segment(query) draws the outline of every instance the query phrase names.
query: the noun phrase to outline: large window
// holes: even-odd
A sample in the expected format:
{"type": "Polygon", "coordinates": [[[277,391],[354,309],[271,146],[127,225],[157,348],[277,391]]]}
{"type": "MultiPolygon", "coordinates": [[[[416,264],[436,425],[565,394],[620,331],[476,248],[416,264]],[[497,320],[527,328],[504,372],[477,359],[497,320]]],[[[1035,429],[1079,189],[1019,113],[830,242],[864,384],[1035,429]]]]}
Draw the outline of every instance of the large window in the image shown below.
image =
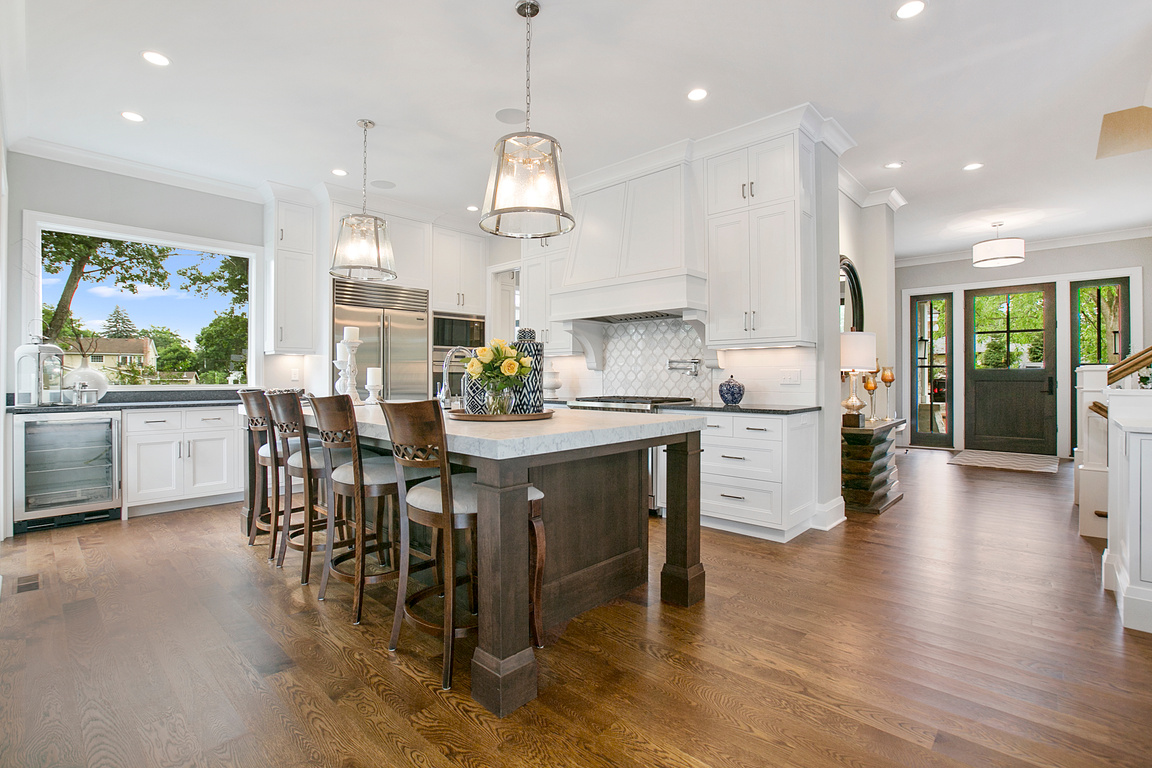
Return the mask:
{"type": "Polygon", "coordinates": [[[87,365],[101,370],[113,385],[247,384],[250,379],[247,368],[249,331],[249,260],[243,257],[45,229],[41,234],[42,335],[65,350],[65,369],[87,365]]]}
{"type": "Polygon", "coordinates": [[[951,407],[952,399],[950,382],[951,378],[951,295],[915,296],[912,300],[913,366],[912,392],[914,407],[911,415],[912,429],[911,442],[915,445],[942,447],[952,447],[951,407]]]}
{"type": "Polygon", "coordinates": [[[1032,291],[1020,293],[974,296],[974,368],[979,369],[1044,368],[1044,311],[1043,292],[1032,291]]]}

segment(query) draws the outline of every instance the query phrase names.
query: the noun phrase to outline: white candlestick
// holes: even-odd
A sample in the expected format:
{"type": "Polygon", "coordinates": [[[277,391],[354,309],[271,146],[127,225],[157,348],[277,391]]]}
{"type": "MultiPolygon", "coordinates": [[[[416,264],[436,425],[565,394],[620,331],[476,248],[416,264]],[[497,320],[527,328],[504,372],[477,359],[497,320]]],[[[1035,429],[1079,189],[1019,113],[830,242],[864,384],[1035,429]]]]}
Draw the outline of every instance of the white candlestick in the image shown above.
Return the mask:
{"type": "Polygon", "coordinates": [[[356,326],[346,326],[343,330],[343,341],[359,341],[359,328],[356,326]]]}
{"type": "Polygon", "coordinates": [[[382,368],[378,367],[368,367],[366,370],[367,379],[366,380],[367,385],[382,385],[382,368]]]}
{"type": "Polygon", "coordinates": [[[337,348],[336,359],[339,361],[345,361],[349,358],[348,350],[347,346],[342,342],[337,344],[337,348]]]}

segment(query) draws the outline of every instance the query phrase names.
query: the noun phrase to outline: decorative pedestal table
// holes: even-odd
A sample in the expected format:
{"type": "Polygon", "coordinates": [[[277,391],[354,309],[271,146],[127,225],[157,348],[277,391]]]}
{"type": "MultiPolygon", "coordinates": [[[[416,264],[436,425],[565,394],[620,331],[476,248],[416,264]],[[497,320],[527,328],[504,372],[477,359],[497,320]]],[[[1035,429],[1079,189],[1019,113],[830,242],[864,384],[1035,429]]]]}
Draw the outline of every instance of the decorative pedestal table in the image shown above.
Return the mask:
{"type": "Polygon", "coordinates": [[[894,455],[895,429],[906,422],[903,418],[890,421],[868,422],[861,428],[842,428],[842,492],[846,510],[879,514],[903,498],[902,492],[894,488],[896,467],[894,455]]]}

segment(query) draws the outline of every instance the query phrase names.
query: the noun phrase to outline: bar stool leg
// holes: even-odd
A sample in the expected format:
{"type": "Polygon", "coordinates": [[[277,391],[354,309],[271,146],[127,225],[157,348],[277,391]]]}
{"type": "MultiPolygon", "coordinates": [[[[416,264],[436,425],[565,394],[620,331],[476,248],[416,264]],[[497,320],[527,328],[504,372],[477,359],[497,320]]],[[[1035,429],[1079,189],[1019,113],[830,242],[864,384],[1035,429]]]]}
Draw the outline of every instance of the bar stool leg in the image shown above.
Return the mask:
{"type": "Polygon", "coordinates": [[[404,615],[409,573],[410,553],[410,525],[406,514],[402,510],[399,518],[400,534],[399,574],[397,582],[397,593],[392,630],[388,646],[389,651],[396,651],[404,615]]]}
{"type": "Polygon", "coordinates": [[[317,519],[315,503],[316,499],[315,486],[316,481],[311,478],[304,478],[304,506],[305,528],[303,534],[303,556],[301,576],[301,585],[309,584],[314,534],[314,527],[317,519]]]}
{"type": "MultiPolygon", "coordinates": [[[[281,568],[284,562],[291,528],[292,506],[291,477],[288,477],[288,489],[283,500],[282,527],[278,551],[276,558],[276,567],[281,568]]],[[[285,467],[285,473],[287,476],[287,470],[285,467]]]]}
{"type": "MultiPolygon", "coordinates": [[[[451,687],[451,681],[455,633],[455,604],[456,580],[455,576],[456,562],[453,530],[451,526],[443,530],[443,540],[442,544],[444,553],[443,571],[445,580],[443,584],[444,590],[443,641],[444,657],[442,679],[442,688],[448,691],[451,687]]],[[[448,526],[452,525],[451,517],[446,516],[448,526]]]]}
{"type": "MultiPolygon", "coordinates": [[[[276,558],[277,550],[278,528],[281,522],[280,497],[281,467],[274,465],[270,467],[273,475],[272,490],[272,502],[270,506],[270,535],[268,560],[276,558]]],[[[290,517],[290,493],[289,491],[288,510],[288,518],[283,521],[285,530],[287,530],[290,517]]]]}
{"type": "MultiPolygon", "coordinates": [[[[332,561],[334,553],[334,545],[336,541],[335,528],[337,514],[336,499],[332,482],[326,482],[326,489],[327,507],[328,511],[326,523],[326,542],[324,552],[324,563],[322,577],[318,594],[318,600],[324,601],[329,577],[333,568],[332,561]]],[[[341,513],[340,518],[342,531],[344,527],[343,516],[341,513]]]]}
{"type": "Polygon", "coordinates": [[[268,478],[267,467],[257,461],[255,464],[256,478],[252,503],[252,515],[250,525],[248,546],[253,546],[259,532],[258,521],[266,504],[268,492],[267,488],[268,478]]]}
{"type": "Polygon", "coordinates": [[[532,644],[539,648],[543,647],[544,632],[542,602],[543,573],[545,558],[545,544],[544,527],[542,519],[542,499],[530,502],[530,528],[529,549],[530,581],[530,628],[532,644]]]}
{"type": "Polygon", "coordinates": [[[353,503],[353,513],[357,519],[354,526],[355,534],[355,556],[356,562],[353,607],[354,624],[359,625],[361,621],[362,606],[365,581],[365,563],[366,511],[364,503],[353,503]]]}

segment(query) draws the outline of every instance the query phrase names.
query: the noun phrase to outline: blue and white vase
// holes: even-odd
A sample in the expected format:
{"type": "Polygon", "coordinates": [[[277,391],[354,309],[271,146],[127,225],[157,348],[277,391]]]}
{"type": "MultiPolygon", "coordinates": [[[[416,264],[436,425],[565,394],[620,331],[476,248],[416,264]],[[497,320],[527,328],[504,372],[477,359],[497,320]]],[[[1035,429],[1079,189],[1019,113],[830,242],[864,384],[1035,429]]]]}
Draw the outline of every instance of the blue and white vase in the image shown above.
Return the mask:
{"type": "Polygon", "coordinates": [[[719,394],[724,404],[729,406],[736,405],[741,401],[745,393],[745,389],[744,385],[735,380],[733,375],[730,378],[719,385],[719,394]]]}
{"type": "Polygon", "coordinates": [[[464,408],[467,414],[487,414],[487,392],[481,382],[467,374],[462,377],[462,384],[464,408]]]}
{"type": "MultiPolygon", "coordinates": [[[[541,413],[543,409],[543,343],[535,341],[527,341],[518,339],[516,345],[521,357],[528,357],[532,360],[531,368],[521,385],[514,389],[516,399],[513,408],[513,413],[522,414],[541,413]]],[[[530,329],[520,329],[522,333],[526,330],[534,335],[534,331],[530,329]]]]}
{"type": "Polygon", "coordinates": [[[536,333],[534,329],[522,327],[517,329],[516,340],[517,343],[522,342],[536,342],[536,333]]]}

